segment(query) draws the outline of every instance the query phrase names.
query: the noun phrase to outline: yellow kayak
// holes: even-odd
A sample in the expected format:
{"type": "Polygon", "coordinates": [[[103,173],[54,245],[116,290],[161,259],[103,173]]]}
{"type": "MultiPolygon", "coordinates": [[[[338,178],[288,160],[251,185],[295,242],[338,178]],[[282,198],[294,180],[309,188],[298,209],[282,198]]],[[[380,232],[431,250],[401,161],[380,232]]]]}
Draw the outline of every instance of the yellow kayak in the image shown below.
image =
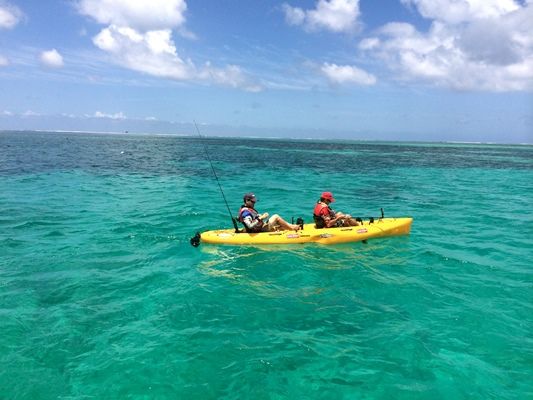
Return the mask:
{"type": "Polygon", "coordinates": [[[400,218],[381,218],[374,221],[364,220],[362,225],[351,227],[344,227],[317,229],[313,223],[305,224],[303,229],[298,231],[286,231],[251,233],[236,233],[233,229],[213,230],[204,232],[200,234],[201,241],[205,243],[234,245],[273,244],[315,243],[326,244],[334,244],[361,241],[376,238],[403,235],[409,234],[413,219],[409,217],[404,217],[400,218]]]}

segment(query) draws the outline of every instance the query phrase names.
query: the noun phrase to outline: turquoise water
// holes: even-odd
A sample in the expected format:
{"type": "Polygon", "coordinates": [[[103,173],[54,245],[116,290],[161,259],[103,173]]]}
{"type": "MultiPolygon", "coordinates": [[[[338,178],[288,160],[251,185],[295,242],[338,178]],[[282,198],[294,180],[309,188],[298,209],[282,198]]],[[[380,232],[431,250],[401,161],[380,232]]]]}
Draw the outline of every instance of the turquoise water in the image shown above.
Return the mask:
{"type": "Polygon", "coordinates": [[[314,245],[246,247],[190,246],[189,239],[197,231],[230,226],[228,214],[198,138],[3,132],[0,137],[0,399],[297,399],[533,399],[532,273],[533,257],[533,146],[419,144],[233,139],[206,139],[207,147],[233,212],[237,212],[243,192],[254,190],[259,199],[258,210],[309,220],[314,203],[323,189],[335,193],[337,209],[361,216],[378,215],[381,206],[389,216],[414,216],[412,235],[337,246],[314,245]]]}

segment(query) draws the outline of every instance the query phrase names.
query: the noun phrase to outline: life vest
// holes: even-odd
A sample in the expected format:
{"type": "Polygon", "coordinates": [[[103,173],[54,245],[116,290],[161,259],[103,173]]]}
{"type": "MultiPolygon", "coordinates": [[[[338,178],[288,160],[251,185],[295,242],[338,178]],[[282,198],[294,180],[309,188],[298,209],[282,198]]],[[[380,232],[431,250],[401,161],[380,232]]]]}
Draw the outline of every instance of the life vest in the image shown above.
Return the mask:
{"type": "Polygon", "coordinates": [[[262,220],[259,217],[259,215],[257,211],[253,208],[247,207],[243,205],[242,205],[240,209],[238,217],[238,221],[244,225],[246,232],[261,232],[264,224],[262,220]],[[244,223],[244,219],[243,214],[247,211],[251,214],[252,220],[253,221],[258,221],[258,223],[251,229],[244,223]]]}
{"type": "Polygon", "coordinates": [[[331,219],[335,217],[335,213],[331,208],[330,210],[329,206],[319,201],[316,205],[314,209],[313,216],[313,218],[315,222],[316,228],[320,229],[326,227],[326,222],[323,217],[322,213],[325,208],[326,208],[331,219]]]}

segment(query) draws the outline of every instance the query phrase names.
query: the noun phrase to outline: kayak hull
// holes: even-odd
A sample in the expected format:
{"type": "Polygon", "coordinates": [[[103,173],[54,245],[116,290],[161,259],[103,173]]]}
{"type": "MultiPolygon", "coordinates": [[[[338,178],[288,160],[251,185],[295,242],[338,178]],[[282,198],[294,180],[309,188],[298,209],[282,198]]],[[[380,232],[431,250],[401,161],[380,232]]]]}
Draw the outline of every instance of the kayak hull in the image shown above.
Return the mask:
{"type": "Polygon", "coordinates": [[[344,227],[317,229],[314,224],[305,224],[304,229],[297,231],[284,231],[252,233],[235,233],[234,229],[213,230],[200,233],[201,241],[205,243],[233,245],[276,244],[286,244],[309,243],[332,244],[354,242],[383,237],[406,235],[410,233],[411,226],[413,219],[409,217],[404,217],[400,218],[386,218],[378,219],[371,223],[367,220],[363,221],[363,225],[351,227],[344,227]]]}

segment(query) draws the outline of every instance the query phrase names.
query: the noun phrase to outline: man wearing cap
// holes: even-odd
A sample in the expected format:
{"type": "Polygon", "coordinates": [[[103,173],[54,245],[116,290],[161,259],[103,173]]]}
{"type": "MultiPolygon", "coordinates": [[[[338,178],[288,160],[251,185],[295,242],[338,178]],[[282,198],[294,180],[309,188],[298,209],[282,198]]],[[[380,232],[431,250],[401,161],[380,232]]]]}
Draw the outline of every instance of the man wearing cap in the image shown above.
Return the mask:
{"type": "Polygon", "coordinates": [[[336,212],[329,207],[329,204],[335,201],[332,192],[323,192],[314,209],[313,216],[317,228],[326,228],[344,226],[356,226],[360,224],[348,214],[344,214],[340,212],[336,212]]]}
{"type": "Polygon", "coordinates": [[[270,218],[268,213],[259,214],[255,209],[255,203],[257,199],[254,193],[246,193],[243,198],[244,203],[240,208],[238,220],[244,225],[246,232],[250,233],[254,233],[270,231],[287,230],[299,230],[300,226],[289,223],[276,214],[272,215],[270,218]]]}

